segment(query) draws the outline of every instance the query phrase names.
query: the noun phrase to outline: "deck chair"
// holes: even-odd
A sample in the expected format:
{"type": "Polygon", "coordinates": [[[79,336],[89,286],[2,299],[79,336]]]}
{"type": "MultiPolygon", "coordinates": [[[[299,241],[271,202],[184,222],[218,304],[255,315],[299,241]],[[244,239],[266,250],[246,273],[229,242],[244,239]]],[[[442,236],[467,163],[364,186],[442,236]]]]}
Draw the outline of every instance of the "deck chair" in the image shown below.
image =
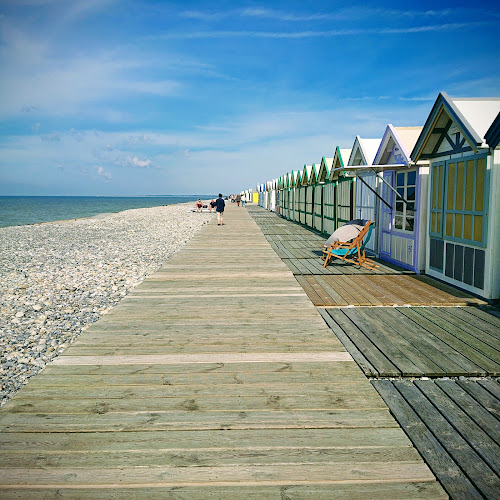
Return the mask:
{"type": "Polygon", "coordinates": [[[346,262],[353,263],[371,270],[377,269],[378,265],[372,260],[367,258],[365,254],[365,247],[371,236],[373,225],[373,221],[369,220],[360,232],[356,238],[349,242],[337,242],[323,250],[324,268],[328,265],[330,261],[333,257],[338,258],[346,262]]]}

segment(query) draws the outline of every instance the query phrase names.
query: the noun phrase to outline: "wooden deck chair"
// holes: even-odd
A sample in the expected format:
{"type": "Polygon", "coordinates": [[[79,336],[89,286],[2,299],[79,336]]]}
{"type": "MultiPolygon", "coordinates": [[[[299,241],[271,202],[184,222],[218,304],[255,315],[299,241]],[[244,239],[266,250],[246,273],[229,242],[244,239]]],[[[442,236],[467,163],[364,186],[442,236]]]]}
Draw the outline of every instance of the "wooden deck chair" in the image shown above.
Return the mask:
{"type": "Polygon", "coordinates": [[[323,251],[324,266],[325,268],[333,257],[338,258],[346,262],[353,263],[371,270],[376,270],[378,266],[373,260],[367,258],[365,254],[365,247],[371,236],[373,225],[373,221],[369,220],[355,239],[349,242],[336,242],[324,250],[323,251]]]}

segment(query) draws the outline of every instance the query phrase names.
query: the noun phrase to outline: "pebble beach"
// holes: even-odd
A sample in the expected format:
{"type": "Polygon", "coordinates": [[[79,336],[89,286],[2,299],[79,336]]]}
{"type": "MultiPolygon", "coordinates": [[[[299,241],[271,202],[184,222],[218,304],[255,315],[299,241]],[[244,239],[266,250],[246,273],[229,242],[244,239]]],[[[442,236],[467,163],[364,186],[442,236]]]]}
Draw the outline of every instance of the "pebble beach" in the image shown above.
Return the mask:
{"type": "Polygon", "coordinates": [[[190,212],[193,202],[158,207],[128,210],[112,214],[103,214],[96,217],[22,226],[0,228],[0,406],[70,344],[89,325],[96,321],[148,276],[154,272],[212,218],[215,214],[190,212]]]}

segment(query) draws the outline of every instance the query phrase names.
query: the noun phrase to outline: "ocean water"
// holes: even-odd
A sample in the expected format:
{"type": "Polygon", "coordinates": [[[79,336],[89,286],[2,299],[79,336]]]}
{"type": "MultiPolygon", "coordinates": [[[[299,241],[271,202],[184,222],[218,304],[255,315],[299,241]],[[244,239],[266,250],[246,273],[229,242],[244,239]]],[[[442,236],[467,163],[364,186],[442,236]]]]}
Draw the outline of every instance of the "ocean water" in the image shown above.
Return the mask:
{"type": "Polygon", "coordinates": [[[214,195],[184,195],[180,196],[168,195],[162,196],[113,197],[59,196],[0,196],[0,227],[31,224],[61,220],[95,216],[104,213],[110,213],[137,208],[144,208],[188,202],[195,202],[199,197],[203,200],[214,198],[214,195]]]}

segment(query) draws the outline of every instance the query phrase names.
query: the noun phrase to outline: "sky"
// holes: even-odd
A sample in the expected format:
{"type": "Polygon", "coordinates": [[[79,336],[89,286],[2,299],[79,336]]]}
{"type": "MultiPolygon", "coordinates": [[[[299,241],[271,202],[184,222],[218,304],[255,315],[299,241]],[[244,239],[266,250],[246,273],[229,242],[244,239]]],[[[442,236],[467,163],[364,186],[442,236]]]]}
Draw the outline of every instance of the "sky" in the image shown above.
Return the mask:
{"type": "Polygon", "coordinates": [[[351,148],[356,136],[380,139],[388,123],[398,126],[423,125],[440,90],[454,97],[500,97],[500,6],[499,2],[423,1],[265,1],[237,2],[222,1],[84,0],[0,0],[0,195],[138,195],[235,193],[333,155],[336,146],[351,148]]]}

